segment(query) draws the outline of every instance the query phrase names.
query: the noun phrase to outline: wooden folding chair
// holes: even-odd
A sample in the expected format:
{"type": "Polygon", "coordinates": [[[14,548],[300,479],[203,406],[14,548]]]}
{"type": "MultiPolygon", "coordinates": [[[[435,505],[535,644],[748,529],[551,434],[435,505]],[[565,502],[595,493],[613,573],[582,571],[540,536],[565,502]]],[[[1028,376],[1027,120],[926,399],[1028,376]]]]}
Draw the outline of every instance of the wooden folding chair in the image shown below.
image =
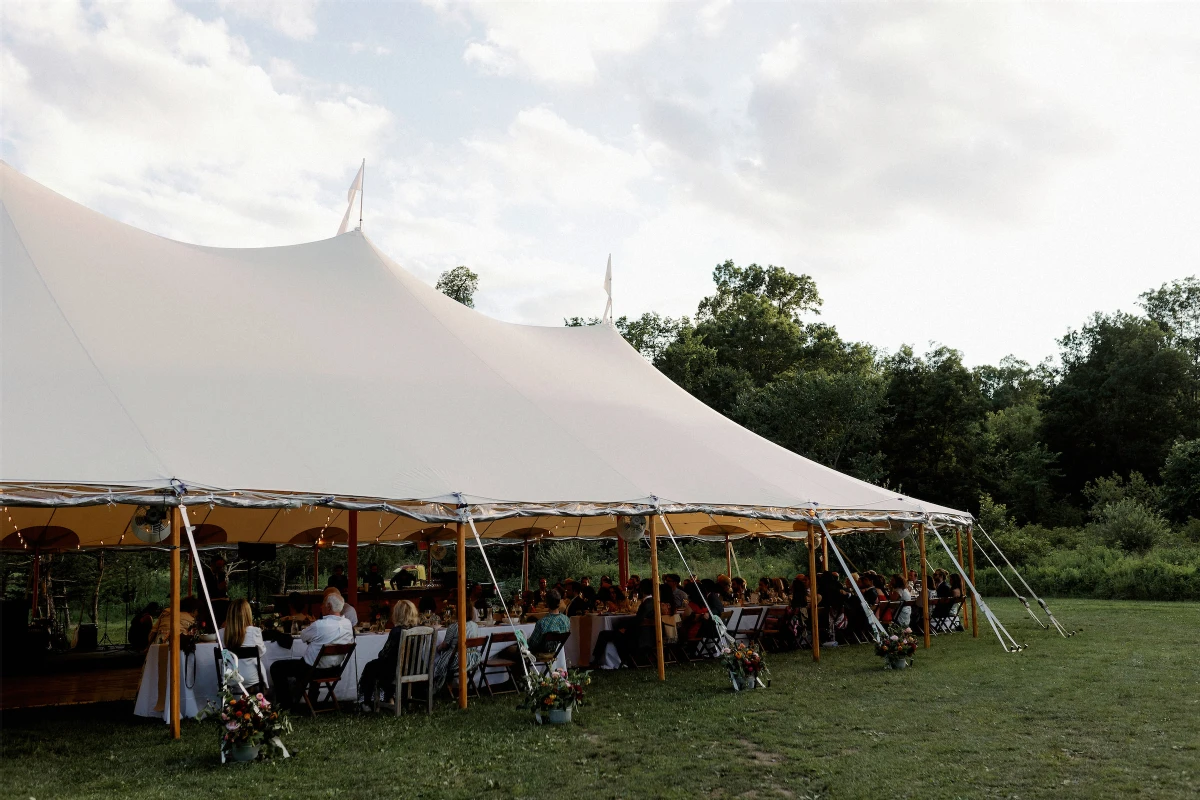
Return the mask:
{"type": "MultiPolygon", "coordinates": [[[[424,683],[427,697],[427,714],[431,714],[433,706],[433,684],[436,636],[433,627],[420,626],[405,630],[401,635],[398,652],[394,689],[394,699],[392,705],[395,716],[401,716],[404,702],[404,691],[408,692],[408,700],[411,701],[414,684],[424,683]]],[[[383,690],[377,686],[375,697],[370,698],[375,710],[389,705],[386,701],[380,702],[379,697],[383,690]]]]}
{"type": "Polygon", "coordinates": [[[545,675],[551,671],[560,652],[571,635],[570,631],[558,633],[548,633],[544,634],[541,641],[544,652],[534,654],[535,668],[540,674],[545,675]]]}
{"type": "MultiPolygon", "coordinates": [[[[468,698],[473,690],[476,697],[481,697],[480,691],[477,681],[477,675],[484,662],[487,646],[488,648],[489,636],[468,638],[465,643],[468,664],[472,652],[478,652],[480,656],[475,666],[467,668],[467,692],[468,698]]],[[[456,697],[459,684],[456,672],[447,679],[447,686],[452,697],[456,697]]],[[[464,668],[461,663],[458,668],[464,668]]]]}
{"type": "Polygon", "coordinates": [[[519,687],[516,670],[520,666],[517,659],[492,655],[517,643],[516,634],[511,631],[492,633],[481,661],[482,677],[484,687],[489,693],[489,697],[497,694],[514,693],[518,691],[519,687]],[[512,688],[498,691],[493,687],[489,673],[491,669],[504,669],[512,688]]]}
{"type": "Polygon", "coordinates": [[[737,630],[730,631],[736,641],[740,641],[748,644],[758,641],[759,633],[766,609],[759,607],[742,609],[738,622],[737,630]]]}
{"type": "Polygon", "coordinates": [[[356,643],[323,645],[315,663],[319,665],[325,657],[340,657],[340,661],[335,665],[322,667],[314,666],[309,673],[307,685],[303,694],[305,703],[314,717],[322,711],[336,710],[340,713],[342,711],[335,695],[335,690],[356,647],[356,643]],[[331,701],[331,708],[318,710],[317,706],[321,703],[320,693],[323,688],[327,693],[325,700],[331,701]]]}
{"type": "Polygon", "coordinates": [[[781,647],[780,637],[783,633],[783,622],[787,612],[787,608],[779,607],[766,608],[753,639],[760,643],[764,648],[776,649],[781,647]]]}

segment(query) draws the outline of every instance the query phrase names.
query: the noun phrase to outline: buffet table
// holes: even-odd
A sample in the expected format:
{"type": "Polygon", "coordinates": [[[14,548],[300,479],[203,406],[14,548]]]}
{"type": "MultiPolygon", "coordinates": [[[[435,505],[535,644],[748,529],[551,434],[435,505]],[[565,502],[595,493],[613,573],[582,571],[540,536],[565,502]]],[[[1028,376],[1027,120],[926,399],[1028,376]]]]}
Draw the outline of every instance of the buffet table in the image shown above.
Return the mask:
{"type": "MultiPolygon", "coordinates": [[[[181,717],[194,718],[208,703],[219,699],[219,687],[215,653],[218,648],[215,642],[197,643],[195,654],[180,654],[180,670],[183,683],[181,694],[181,717]]],[[[167,645],[152,645],[148,650],[134,711],[135,715],[168,719],[170,688],[167,645]]],[[[354,701],[358,694],[358,681],[366,664],[377,657],[386,639],[387,633],[358,633],[355,639],[356,649],[335,691],[338,701],[354,701]]],[[[264,672],[268,674],[274,661],[302,657],[308,646],[297,637],[288,650],[273,642],[266,642],[266,652],[261,660],[264,672]]],[[[489,678],[496,685],[507,680],[506,670],[489,670],[489,678]]],[[[481,635],[511,630],[507,625],[481,626],[481,635]]],[[[527,637],[533,632],[533,623],[515,626],[527,637]]],[[[565,647],[554,664],[556,668],[566,668],[565,647]]],[[[437,629],[437,644],[443,643],[446,629],[437,629]]]]}

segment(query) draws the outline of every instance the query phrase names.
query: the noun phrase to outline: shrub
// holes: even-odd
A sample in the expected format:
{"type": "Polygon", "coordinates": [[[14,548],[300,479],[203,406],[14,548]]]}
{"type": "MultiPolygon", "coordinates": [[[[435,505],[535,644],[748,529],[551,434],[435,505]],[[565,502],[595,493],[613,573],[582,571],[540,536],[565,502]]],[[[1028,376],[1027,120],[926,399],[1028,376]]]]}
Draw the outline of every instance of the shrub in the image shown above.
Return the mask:
{"type": "Polygon", "coordinates": [[[1147,508],[1140,502],[1131,498],[1126,498],[1117,502],[1106,505],[1100,513],[1100,521],[1093,527],[1101,541],[1110,546],[1115,546],[1130,552],[1144,552],[1153,547],[1155,543],[1166,539],[1170,534],[1170,528],[1164,519],[1157,513],[1147,508]]]}
{"type": "Polygon", "coordinates": [[[1161,472],[1163,483],[1162,492],[1163,508],[1173,520],[1182,521],[1190,517],[1200,517],[1200,438],[1188,441],[1177,441],[1173,446],[1165,462],[1161,472]]]}

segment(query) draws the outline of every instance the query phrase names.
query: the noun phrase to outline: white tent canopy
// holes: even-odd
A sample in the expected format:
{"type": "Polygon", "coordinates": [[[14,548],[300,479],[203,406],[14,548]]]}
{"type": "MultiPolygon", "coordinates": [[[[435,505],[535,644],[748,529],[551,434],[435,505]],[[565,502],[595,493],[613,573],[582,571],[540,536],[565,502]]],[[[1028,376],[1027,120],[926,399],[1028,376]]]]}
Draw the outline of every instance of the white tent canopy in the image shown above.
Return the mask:
{"type": "Polygon", "coordinates": [[[699,402],[652,367],[609,325],[554,329],[496,321],[450,300],[394,263],[359,232],[296,246],[253,249],[202,248],[146,233],[81,207],[0,163],[2,294],[0,341],[0,494],[20,520],[5,525],[70,525],[86,546],[124,531],[133,503],[165,490],[217,518],[229,541],[261,538],[273,524],[289,536],[336,523],[348,508],[379,515],[365,524],[359,540],[372,541],[387,524],[403,535],[455,519],[461,506],[502,535],[531,528],[607,532],[615,515],[659,508],[704,524],[789,530],[815,512],[842,521],[933,518],[968,523],[970,515],[919,501],[819,466],[748,431],[699,402]]]}

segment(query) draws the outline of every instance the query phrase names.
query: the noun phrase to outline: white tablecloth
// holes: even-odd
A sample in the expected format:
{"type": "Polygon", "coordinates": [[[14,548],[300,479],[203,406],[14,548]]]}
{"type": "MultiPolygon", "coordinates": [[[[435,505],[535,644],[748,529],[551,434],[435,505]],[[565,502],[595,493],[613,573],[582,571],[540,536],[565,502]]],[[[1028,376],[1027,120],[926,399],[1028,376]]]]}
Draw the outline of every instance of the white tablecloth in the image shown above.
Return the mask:
{"type": "MultiPolygon", "coordinates": [[[[625,614],[616,614],[602,615],[590,614],[571,617],[571,628],[572,634],[564,649],[568,663],[572,666],[578,666],[589,662],[601,631],[612,630],[621,623],[636,620],[635,615],[625,614]]],[[[606,650],[603,663],[588,665],[593,669],[618,669],[621,663],[619,655],[614,645],[610,644],[606,650]]]]}
{"type": "MultiPolygon", "coordinates": [[[[217,645],[213,643],[199,643],[193,656],[180,655],[183,681],[181,696],[181,717],[195,717],[210,701],[218,700],[219,692],[215,655],[217,645]]],[[[162,711],[156,711],[161,652],[168,645],[152,645],[147,654],[134,712],[137,716],[169,718],[170,679],[168,671],[162,711]]],[[[355,652],[342,680],[336,687],[335,696],[340,700],[356,700],[358,693],[358,681],[366,664],[377,657],[386,639],[385,633],[357,634],[355,652]]],[[[302,657],[307,647],[301,640],[294,639],[290,650],[268,641],[262,661],[263,669],[269,677],[270,665],[279,660],[302,657]]],[[[502,669],[489,670],[488,676],[495,685],[505,680],[506,672],[502,669]]],[[[512,630],[507,626],[480,627],[483,635],[512,630]]],[[[565,647],[555,663],[555,668],[567,668],[565,647]]],[[[534,624],[517,625],[527,638],[533,632],[534,624]]],[[[445,636],[445,628],[437,630],[437,640],[440,646],[445,636]]],[[[161,662],[165,668],[166,662],[164,657],[161,662]]]]}

